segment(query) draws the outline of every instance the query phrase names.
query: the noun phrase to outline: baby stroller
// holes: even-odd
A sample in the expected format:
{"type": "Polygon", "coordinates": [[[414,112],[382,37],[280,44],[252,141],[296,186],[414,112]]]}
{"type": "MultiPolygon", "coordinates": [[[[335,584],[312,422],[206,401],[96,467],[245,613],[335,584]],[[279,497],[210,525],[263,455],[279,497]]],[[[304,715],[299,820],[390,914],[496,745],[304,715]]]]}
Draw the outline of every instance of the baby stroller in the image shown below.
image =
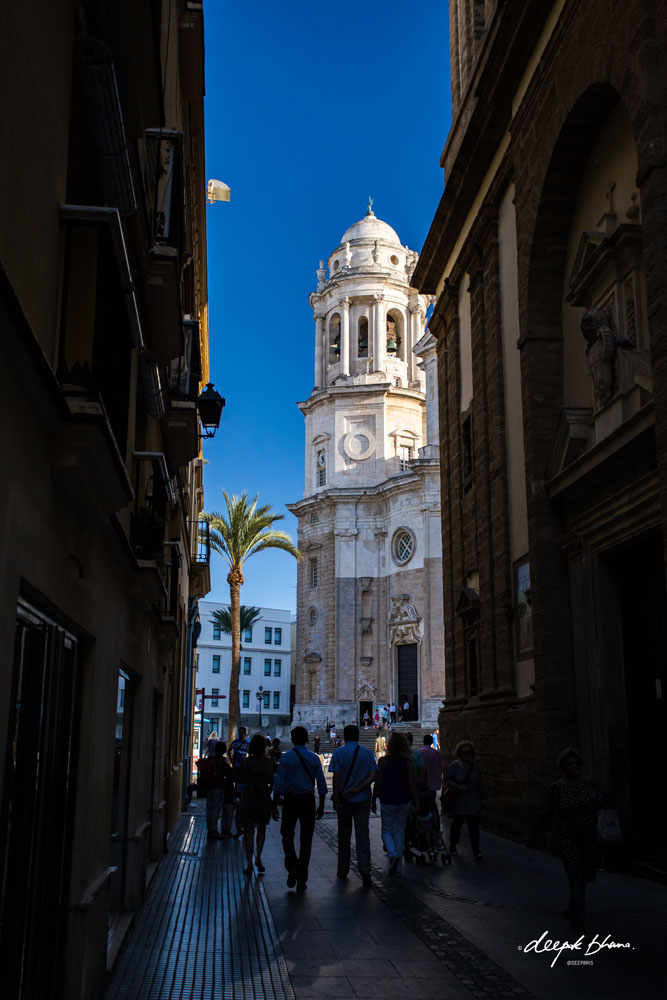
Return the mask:
{"type": "Polygon", "coordinates": [[[423,864],[436,862],[439,854],[443,865],[451,865],[452,860],[442,833],[435,804],[430,797],[420,796],[418,813],[413,812],[408,819],[404,848],[404,860],[419,864],[423,864]]]}

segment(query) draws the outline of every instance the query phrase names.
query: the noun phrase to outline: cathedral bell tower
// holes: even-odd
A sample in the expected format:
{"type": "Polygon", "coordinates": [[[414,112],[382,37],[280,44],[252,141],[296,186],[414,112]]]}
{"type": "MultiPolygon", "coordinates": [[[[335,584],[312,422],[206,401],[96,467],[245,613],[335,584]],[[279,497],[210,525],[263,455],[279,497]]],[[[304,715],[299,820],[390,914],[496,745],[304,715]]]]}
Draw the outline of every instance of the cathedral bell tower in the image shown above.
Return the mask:
{"type": "MultiPolygon", "coordinates": [[[[366,708],[408,698],[411,718],[436,718],[443,690],[432,694],[432,639],[425,630],[434,596],[440,591],[439,471],[437,457],[437,409],[434,340],[425,328],[425,315],[430,299],[409,287],[418,254],[402,245],[394,229],[374,215],[370,201],[366,216],[346,230],[337,248],[317,270],[317,289],[309,296],[315,319],[314,388],[309,398],[299,405],[306,422],[305,486],[303,499],[289,507],[299,518],[299,546],[305,555],[298,569],[297,686],[294,719],[312,727],[333,716],[339,724],[360,720],[366,708]],[[397,629],[392,619],[409,605],[413,619],[411,630],[397,629]],[[411,645],[409,654],[394,647],[411,645]],[[426,586],[425,573],[434,577],[426,586]]],[[[440,641],[434,657],[445,681],[440,641]]]]}

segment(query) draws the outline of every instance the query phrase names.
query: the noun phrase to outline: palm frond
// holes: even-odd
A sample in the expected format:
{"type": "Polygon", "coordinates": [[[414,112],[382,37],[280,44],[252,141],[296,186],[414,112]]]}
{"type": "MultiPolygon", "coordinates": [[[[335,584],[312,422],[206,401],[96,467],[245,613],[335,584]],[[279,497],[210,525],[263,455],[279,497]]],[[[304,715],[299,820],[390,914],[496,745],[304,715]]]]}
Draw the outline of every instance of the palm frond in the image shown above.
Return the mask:
{"type": "MultiPolygon", "coordinates": [[[[261,609],[253,606],[240,605],[240,627],[241,631],[252,628],[256,621],[261,620],[261,609]]],[[[217,609],[211,613],[211,621],[220,628],[223,633],[231,635],[232,627],[230,608],[226,607],[221,609],[217,609]]]]}

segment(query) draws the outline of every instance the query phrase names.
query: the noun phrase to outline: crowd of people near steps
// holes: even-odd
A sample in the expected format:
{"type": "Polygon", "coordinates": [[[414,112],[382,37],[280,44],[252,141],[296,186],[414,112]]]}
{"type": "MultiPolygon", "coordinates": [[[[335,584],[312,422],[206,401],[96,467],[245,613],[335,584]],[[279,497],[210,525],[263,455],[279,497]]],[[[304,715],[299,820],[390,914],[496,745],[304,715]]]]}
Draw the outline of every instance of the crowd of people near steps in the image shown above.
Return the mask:
{"type": "MultiPolygon", "coordinates": [[[[446,766],[431,734],[424,735],[422,747],[413,747],[413,734],[394,731],[376,736],[375,753],[361,744],[358,725],[345,725],[341,739],[328,760],[328,770],[332,776],[332,803],[337,819],[337,878],[346,881],[351,867],[351,838],[354,830],[357,869],[364,887],[371,886],[370,814],[380,810],[382,847],[387,856],[388,877],[400,878],[407,837],[413,831],[424,854],[433,860],[440,844],[448,860],[456,856],[463,828],[466,824],[473,859],[483,861],[480,845],[480,815],[483,804],[483,781],[473,742],[464,739],[456,746],[454,759],[446,766]],[[449,841],[446,845],[441,816],[449,819],[449,841]]],[[[306,891],[315,823],[323,817],[328,792],[318,738],[314,750],[308,749],[309,733],[300,724],[291,731],[292,748],[285,751],[280,740],[256,734],[250,740],[243,726],[229,745],[212,734],[198,763],[197,795],[205,795],[208,838],[243,838],[246,862],[243,872],[246,877],[265,873],[262,855],[269,820],[279,821],[288,889],[306,891]]],[[[565,915],[578,930],[586,931],[585,887],[594,880],[597,867],[597,793],[584,774],[582,757],[572,746],[563,751],[558,762],[562,777],[550,786],[547,800],[527,839],[530,847],[540,831],[550,826],[567,875],[570,893],[565,915]]]]}

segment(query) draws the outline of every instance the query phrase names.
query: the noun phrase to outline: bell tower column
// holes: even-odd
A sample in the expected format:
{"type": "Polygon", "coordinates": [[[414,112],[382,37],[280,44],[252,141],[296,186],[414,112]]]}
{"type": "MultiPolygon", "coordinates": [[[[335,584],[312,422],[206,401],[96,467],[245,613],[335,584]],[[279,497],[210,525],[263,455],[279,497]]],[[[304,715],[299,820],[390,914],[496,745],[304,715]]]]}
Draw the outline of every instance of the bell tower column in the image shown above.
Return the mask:
{"type": "Polygon", "coordinates": [[[350,300],[348,296],[341,300],[342,314],[341,345],[341,362],[340,371],[342,375],[350,375],[350,346],[349,323],[349,314],[350,300]]]}
{"type": "Polygon", "coordinates": [[[413,351],[414,346],[420,338],[421,334],[420,326],[421,314],[421,305],[418,300],[409,302],[409,332],[408,345],[406,345],[406,357],[408,364],[408,385],[417,380],[416,361],[413,351]]]}
{"type": "Polygon", "coordinates": [[[384,293],[380,292],[376,292],[373,296],[374,303],[373,312],[373,347],[374,371],[382,371],[384,366],[386,345],[386,330],[383,330],[381,304],[384,299],[384,293]]]}
{"type": "Polygon", "coordinates": [[[323,334],[324,314],[316,312],[315,316],[316,329],[315,348],[314,377],[314,384],[315,388],[320,388],[324,385],[323,362],[323,334]]]}

